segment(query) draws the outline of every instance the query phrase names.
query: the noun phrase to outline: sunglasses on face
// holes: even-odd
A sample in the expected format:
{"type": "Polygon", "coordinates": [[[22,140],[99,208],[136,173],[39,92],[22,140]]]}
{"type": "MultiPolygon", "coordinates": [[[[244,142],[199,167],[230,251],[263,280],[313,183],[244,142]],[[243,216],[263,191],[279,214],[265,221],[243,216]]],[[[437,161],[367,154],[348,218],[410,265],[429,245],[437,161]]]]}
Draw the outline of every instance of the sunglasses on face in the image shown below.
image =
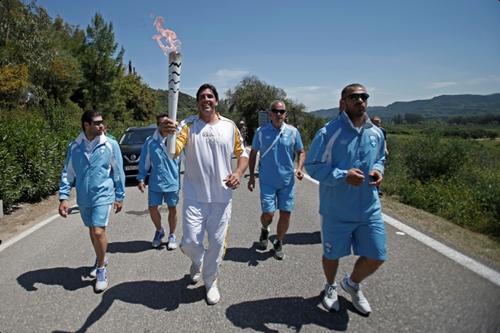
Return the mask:
{"type": "Polygon", "coordinates": [[[367,101],[368,97],[369,99],[369,94],[365,93],[354,93],[349,95],[346,97],[353,101],[356,101],[360,99],[361,97],[362,101],[367,101]]]}
{"type": "Polygon", "coordinates": [[[286,110],[280,109],[271,109],[271,113],[272,112],[276,114],[282,114],[286,113],[286,110]]]}
{"type": "Polygon", "coordinates": [[[98,121],[92,121],[92,125],[99,126],[104,124],[104,121],[102,120],[98,121]]]}

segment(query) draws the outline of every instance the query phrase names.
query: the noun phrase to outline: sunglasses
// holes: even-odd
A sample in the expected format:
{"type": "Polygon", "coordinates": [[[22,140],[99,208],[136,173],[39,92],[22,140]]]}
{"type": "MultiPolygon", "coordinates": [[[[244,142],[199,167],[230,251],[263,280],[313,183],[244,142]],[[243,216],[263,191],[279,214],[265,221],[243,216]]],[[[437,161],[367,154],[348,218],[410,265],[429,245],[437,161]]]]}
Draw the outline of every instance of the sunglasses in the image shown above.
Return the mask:
{"type": "Polygon", "coordinates": [[[271,113],[272,112],[276,114],[282,114],[286,113],[286,110],[280,109],[271,109],[271,113]]]}
{"type": "Polygon", "coordinates": [[[102,120],[100,121],[92,121],[92,124],[96,126],[99,126],[104,124],[104,121],[102,120]]]}
{"type": "Polygon", "coordinates": [[[356,101],[360,99],[360,97],[363,101],[367,101],[368,97],[369,99],[369,94],[365,93],[354,93],[349,95],[346,97],[353,101],[356,101]]]}

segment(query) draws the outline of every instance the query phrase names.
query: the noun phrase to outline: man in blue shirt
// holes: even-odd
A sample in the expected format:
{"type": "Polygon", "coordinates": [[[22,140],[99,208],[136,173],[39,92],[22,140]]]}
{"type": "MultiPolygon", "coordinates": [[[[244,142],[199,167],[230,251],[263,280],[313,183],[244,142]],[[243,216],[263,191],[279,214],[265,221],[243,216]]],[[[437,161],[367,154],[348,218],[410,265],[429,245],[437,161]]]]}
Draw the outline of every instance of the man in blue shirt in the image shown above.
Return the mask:
{"type": "Polygon", "coordinates": [[[273,245],[274,257],[281,261],[284,257],[282,243],[289,226],[291,212],[294,207],[295,177],[302,181],[305,154],[303,145],[299,131],[294,127],[285,123],[286,115],[286,106],[284,102],[279,100],[273,102],[269,113],[271,122],[259,127],[254,136],[249,161],[250,178],[248,184],[248,188],[251,192],[255,187],[255,168],[257,152],[260,152],[259,169],[259,179],[262,214],[260,219],[262,227],[259,242],[260,249],[267,249],[268,244],[269,228],[276,210],[280,211],[277,227],[277,235],[273,245]],[[298,166],[294,172],[294,164],[296,153],[298,157],[298,166]]]}
{"type": "Polygon", "coordinates": [[[118,213],[122,210],[122,205],[125,195],[125,178],[122,157],[118,143],[104,134],[104,127],[102,115],[95,111],[85,111],[81,119],[82,131],[78,137],[69,144],[62,174],[59,192],[59,214],[63,217],[67,217],[69,210],[69,205],[68,201],[72,187],[76,187],[77,202],[83,222],[89,229],[90,238],[96,255],[95,265],[90,275],[96,278],[95,291],[100,292],[106,289],[108,285],[106,267],[107,261],[105,257],[107,246],[106,226],[109,220],[109,214],[112,208],[118,213]]]}
{"type": "Polygon", "coordinates": [[[168,208],[168,220],[170,232],[168,238],[167,249],[172,250],[177,249],[177,243],[175,235],[175,231],[177,222],[177,215],[176,206],[178,202],[179,195],[179,160],[170,158],[166,145],[166,141],[168,134],[165,124],[168,118],[167,114],[161,114],[156,117],[158,127],[154,134],[146,139],[141,151],[139,165],[139,170],[137,178],[139,190],[144,194],[145,184],[145,177],[150,171],[148,193],[148,203],[150,216],[156,229],[152,244],[155,249],[161,245],[161,241],[165,234],[161,221],[161,216],[158,206],[165,202],[168,208]]]}
{"type": "Polygon", "coordinates": [[[346,275],[340,282],[342,288],[351,295],[354,307],[360,312],[366,315],[371,312],[371,307],[361,291],[360,284],[364,279],[374,273],[386,259],[386,238],[377,188],[383,179],[385,156],[384,152],[385,144],[383,133],[378,127],[372,124],[366,112],[368,95],[365,87],[359,84],[352,84],[345,87],[341,92],[340,108],[343,112],[317,132],[310,149],[306,163],[308,174],[320,182],[320,212],[322,224],[323,262],[324,273],[327,281],[323,301],[325,309],[339,311],[339,305],[335,278],[340,258],[351,254],[351,247],[355,255],[359,255],[350,276],[346,275]]]}

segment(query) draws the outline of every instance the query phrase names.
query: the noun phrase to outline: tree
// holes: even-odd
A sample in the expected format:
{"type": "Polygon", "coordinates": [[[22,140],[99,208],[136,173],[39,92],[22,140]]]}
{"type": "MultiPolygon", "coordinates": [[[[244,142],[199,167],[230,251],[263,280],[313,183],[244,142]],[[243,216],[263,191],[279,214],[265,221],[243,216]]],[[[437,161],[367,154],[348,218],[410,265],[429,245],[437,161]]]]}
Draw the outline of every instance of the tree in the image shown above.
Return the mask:
{"type": "Polygon", "coordinates": [[[275,100],[286,100],[286,94],[284,90],[267,84],[265,82],[261,81],[255,76],[245,77],[232,91],[231,89],[226,92],[227,100],[229,107],[229,112],[235,112],[240,114],[245,119],[249,133],[249,138],[252,138],[255,130],[258,126],[258,110],[267,110],[270,104],[275,100]]]}
{"type": "Polygon", "coordinates": [[[405,113],[404,118],[405,122],[409,124],[416,124],[420,123],[424,121],[424,117],[421,114],[417,113],[405,113]]]}
{"type": "Polygon", "coordinates": [[[123,70],[122,61],[124,52],[123,47],[115,57],[117,46],[114,39],[113,27],[111,23],[105,23],[101,15],[96,13],[91,23],[87,28],[86,33],[86,37],[82,48],[81,59],[82,72],[85,79],[80,86],[79,90],[76,94],[78,104],[85,109],[90,108],[101,111],[106,115],[114,114],[115,118],[119,118],[124,109],[123,108],[124,104],[119,95],[119,80],[123,75],[123,70]]]}

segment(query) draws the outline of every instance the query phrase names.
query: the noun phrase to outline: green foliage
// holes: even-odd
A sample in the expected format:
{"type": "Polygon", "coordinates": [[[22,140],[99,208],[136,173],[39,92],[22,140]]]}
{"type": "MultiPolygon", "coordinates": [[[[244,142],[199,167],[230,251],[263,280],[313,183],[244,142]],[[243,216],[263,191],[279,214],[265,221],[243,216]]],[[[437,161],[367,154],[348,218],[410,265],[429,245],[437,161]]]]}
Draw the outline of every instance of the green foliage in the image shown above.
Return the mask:
{"type": "Polygon", "coordinates": [[[272,102],[275,100],[285,100],[286,94],[283,89],[277,88],[259,80],[256,76],[249,76],[244,78],[234,89],[230,89],[226,92],[227,100],[229,107],[229,112],[235,112],[241,115],[245,120],[249,131],[249,137],[251,138],[255,130],[258,126],[258,110],[267,110],[272,102]]]}
{"type": "Polygon", "coordinates": [[[84,109],[93,109],[102,112],[105,116],[112,115],[119,119],[123,110],[120,106],[120,96],[118,92],[119,88],[118,82],[122,75],[123,71],[121,60],[123,56],[123,50],[114,58],[115,53],[117,49],[117,45],[114,40],[113,28],[111,23],[106,23],[100,14],[96,14],[86,31],[87,35],[80,55],[80,61],[83,75],[85,79],[81,85],[75,101],[84,109]]]}
{"type": "Polygon", "coordinates": [[[54,192],[58,186],[58,181],[64,157],[67,141],[62,133],[57,133],[49,129],[45,120],[36,114],[15,114],[3,113],[1,118],[0,129],[0,151],[2,155],[0,163],[6,173],[2,173],[2,184],[0,188],[0,196],[5,202],[5,209],[9,210],[16,201],[34,202],[54,192]]]}
{"type": "Polygon", "coordinates": [[[418,180],[423,183],[435,178],[446,177],[452,176],[466,161],[467,156],[465,152],[467,148],[465,143],[455,140],[444,140],[436,136],[426,136],[415,139],[406,149],[404,161],[408,171],[408,176],[412,179],[418,180]]]}
{"type": "Polygon", "coordinates": [[[466,228],[489,235],[495,238],[500,238],[500,143],[492,141],[477,141],[454,138],[450,139],[440,135],[438,131],[431,135],[420,135],[410,128],[411,135],[389,135],[388,145],[391,153],[387,163],[383,189],[386,193],[396,195],[402,202],[438,215],[466,228]]]}
{"type": "Polygon", "coordinates": [[[29,83],[28,78],[28,69],[26,65],[16,65],[11,64],[0,67],[0,106],[8,107],[12,107],[16,106],[19,102],[29,83]]]}

